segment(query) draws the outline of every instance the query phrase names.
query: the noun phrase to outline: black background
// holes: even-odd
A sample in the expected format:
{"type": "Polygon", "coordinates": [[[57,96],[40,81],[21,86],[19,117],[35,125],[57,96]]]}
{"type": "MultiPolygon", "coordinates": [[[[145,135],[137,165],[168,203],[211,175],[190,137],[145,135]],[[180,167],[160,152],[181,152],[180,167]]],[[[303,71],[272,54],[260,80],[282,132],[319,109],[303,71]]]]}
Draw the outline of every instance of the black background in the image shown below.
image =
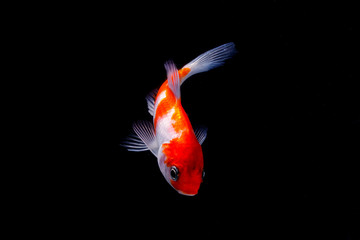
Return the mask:
{"type": "Polygon", "coordinates": [[[130,3],[114,5],[98,5],[66,6],[64,11],[55,10],[57,18],[46,27],[49,55],[59,56],[49,71],[55,78],[55,85],[49,95],[60,92],[61,97],[56,106],[62,113],[53,115],[57,122],[54,126],[66,140],[50,155],[59,159],[48,164],[50,178],[55,175],[55,181],[47,191],[52,192],[42,202],[50,202],[50,216],[53,208],[63,219],[64,229],[72,229],[91,234],[113,234],[117,236],[147,234],[154,236],[206,236],[237,237],[245,239],[354,239],[358,236],[359,190],[358,152],[359,136],[359,98],[355,75],[355,40],[354,5],[299,3],[288,3],[284,1],[265,1],[254,3],[209,2],[204,5],[182,2],[169,5],[150,3],[130,3]],[[181,196],[169,186],[159,171],[155,157],[149,152],[133,153],[121,148],[118,143],[130,133],[132,122],[143,119],[152,120],[147,111],[145,96],[163,83],[166,77],[163,63],[171,58],[179,68],[202,53],[227,42],[235,42],[238,54],[221,67],[192,77],[182,86],[182,104],[194,126],[204,125],[209,128],[203,147],[206,176],[197,197],[181,196]]]}

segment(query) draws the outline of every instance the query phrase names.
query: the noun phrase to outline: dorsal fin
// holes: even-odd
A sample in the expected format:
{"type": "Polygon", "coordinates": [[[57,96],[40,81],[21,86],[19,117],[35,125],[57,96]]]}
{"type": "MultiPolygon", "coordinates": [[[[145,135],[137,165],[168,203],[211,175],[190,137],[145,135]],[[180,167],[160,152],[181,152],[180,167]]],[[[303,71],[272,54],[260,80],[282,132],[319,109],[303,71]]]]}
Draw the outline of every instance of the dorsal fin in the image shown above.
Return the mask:
{"type": "Polygon", "coordinates": [[[168,85],[171,90],[174,94],[177,99],[180,99],[180,82],[178,70],[173,62],[173,61],[168,60],[170,61],[165,62],[165,64],[164,65],[167,72],[167,75],[168,85]]]}

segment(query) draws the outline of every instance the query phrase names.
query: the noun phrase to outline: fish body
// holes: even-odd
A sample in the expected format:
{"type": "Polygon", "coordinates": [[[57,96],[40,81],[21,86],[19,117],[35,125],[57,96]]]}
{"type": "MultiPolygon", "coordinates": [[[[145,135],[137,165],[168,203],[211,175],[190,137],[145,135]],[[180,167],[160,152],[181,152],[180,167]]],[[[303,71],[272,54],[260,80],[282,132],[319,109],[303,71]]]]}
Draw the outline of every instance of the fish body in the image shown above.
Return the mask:
{"type": "Polygon", "coordinates": [[[222,65],[226,59],[230,58],[236,51],[234,43],[227,43],[204,53],[199,56],[179,70],[178,70],[173,62],[169,61],[165,63],[165,68],[167,72],[167,78],[158,91],[151,92],[146,98],[148,105],[149,112],[153,117],[153,123],[142,121],[134,124],[133,129],[136,134],[130,137],[120,145],[125,147],[130,151],[141,151],[150,150],[157,158],[160,170],[167,181],[171,186],[181,194],[189,196],[193,196],[197,194],[204,175],[204,166],[203,155],[201,146],[207,135],[207,128],[203,127],[199,128],[194,131],[190,121],[186,113],[181,104],[181,96],[180,87],[183,82],[192,75],[198,73],[203,72],[222,65]]]}
{"type": "Polygon", "coordinates": [[[181,104],[180,96],[178,92],[174,92],[174,85],[180,83],[178,71],[173,63],[169,62],[165,64],[168,72],[168,78],[160,88],[155,101],[154,122],[154,126],[156,138],[159,145],[158,160],[159,167],[169,184],[175,188],[180,193],[186,195],[196,195],[202,181],[203,169],[204,164],[203,159],[202,149],[196,137],[189,119],[181,104]],[[175,84],[168,84],[170,80],[175,84]]]}

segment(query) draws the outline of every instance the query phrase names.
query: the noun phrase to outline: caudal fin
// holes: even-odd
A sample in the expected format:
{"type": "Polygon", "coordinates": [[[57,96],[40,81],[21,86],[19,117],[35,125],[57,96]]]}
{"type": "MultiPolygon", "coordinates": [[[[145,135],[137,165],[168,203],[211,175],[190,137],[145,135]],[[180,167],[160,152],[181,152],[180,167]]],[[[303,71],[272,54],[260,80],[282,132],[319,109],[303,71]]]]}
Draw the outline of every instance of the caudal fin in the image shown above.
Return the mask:
{"type": "Polygon", "coordinates": [[[179,70],[180,80],[181,78],[181,84],[188,78],[193,75],[198,73],[207,71],[214,68],[218,67],[224,64],[225,60],[231,58],[236,52],[235,45],[232,41],[210,50],[200,55],[189,63],[185,65],[182,69],[179,70]]]}

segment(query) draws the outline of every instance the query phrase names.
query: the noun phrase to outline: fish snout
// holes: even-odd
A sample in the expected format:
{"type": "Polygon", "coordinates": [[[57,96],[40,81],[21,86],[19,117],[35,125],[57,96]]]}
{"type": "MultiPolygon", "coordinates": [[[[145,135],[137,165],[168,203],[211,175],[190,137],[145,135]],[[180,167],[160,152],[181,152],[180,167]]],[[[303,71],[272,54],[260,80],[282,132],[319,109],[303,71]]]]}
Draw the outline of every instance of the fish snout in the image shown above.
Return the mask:
{"type": "Polygon", "coordinates": [[[197,194],[197,190],[196,193],[186,193],[180,190],[178,190],[178,193],[185,196],[194,196],[197,194]]]}

